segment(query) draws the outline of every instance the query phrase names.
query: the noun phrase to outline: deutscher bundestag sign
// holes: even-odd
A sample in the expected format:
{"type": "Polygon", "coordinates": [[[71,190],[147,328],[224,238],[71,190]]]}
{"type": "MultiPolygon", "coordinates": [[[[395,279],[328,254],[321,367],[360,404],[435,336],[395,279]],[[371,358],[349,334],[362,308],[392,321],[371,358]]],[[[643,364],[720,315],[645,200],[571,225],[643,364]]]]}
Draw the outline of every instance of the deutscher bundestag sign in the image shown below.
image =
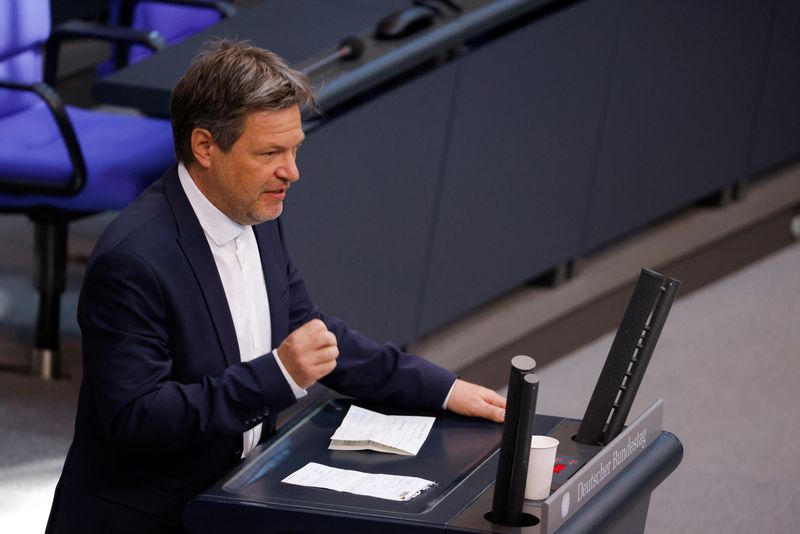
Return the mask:
{"type": "Polygon", "coordinates": [[[542,504],[540,533],[551,534],[567,520],[654,441],[658,438],[663,429],[663,400],[659,399],[643,413],[547,499],[542,504]]]}

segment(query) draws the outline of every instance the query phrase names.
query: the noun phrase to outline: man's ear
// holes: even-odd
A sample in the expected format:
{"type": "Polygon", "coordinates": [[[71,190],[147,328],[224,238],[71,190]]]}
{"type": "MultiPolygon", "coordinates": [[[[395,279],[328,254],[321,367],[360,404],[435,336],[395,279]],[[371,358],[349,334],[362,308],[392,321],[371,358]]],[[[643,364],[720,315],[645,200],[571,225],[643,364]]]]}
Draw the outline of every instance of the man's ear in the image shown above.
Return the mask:
{"type": "Polygon", "coordinates": [[[206,169],[210,167],[212,148],[214,144],[214,138],[209,130],[202,128],[195,128],[191,134],[191,148],[196,162],[202,167],[206,169]]]}

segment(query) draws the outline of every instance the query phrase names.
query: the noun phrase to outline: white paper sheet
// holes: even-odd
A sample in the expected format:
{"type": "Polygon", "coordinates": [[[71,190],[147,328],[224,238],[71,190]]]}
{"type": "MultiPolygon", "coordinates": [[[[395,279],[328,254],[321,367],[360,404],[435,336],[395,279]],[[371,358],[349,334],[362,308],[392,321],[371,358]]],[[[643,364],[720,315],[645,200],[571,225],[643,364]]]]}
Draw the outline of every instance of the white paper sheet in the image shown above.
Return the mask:
{"type": "Polygon", "coordinates": [[[435,421],[435,417],[385,415],[352,405],[341,424],[331,438],[329,449],[340,450],[356,450],[369,449],[377,451],[406,455],[416,455],[426,439],[435,421]]]}
{"type": "Polygon", "coordinates": [[[397,501],[409,501],[437,483],[416,477],[381,474],[373,474],[335,468],[316,463],[310,462],[281,481],[285,483],[310,487],[315,487],[397,501]]]}

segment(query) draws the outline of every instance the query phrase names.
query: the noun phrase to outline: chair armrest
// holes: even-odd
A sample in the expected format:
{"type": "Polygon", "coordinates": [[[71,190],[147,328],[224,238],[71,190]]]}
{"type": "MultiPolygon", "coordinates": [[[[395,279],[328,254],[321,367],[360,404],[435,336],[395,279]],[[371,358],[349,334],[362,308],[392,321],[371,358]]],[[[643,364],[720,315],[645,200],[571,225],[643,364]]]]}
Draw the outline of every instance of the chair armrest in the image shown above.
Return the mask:
{"type": "Polygon", "coordinates": [[[63,102],[59,95],[48,84],[40,83],[28,85],[0,80],[0,88],[32,92],[41,98],[46,104],[54,119],[66,147],[73,171],[69,182],[63,185],[24,181],[4,178],[0,178],[0,191],[5,193],[26,194],[45,194],[57,196],[71,196],[81,191],[86,182],[86,168],[84,160],[76,134],[63,102]]]}
{"type": "Polygon", "coordinates": [[[218,11],[223,18],[229,17],[238,13],[238,9],[228,0],[122,0],[119,11],[118,24],[121,26],[131,26],[135,9],[138,4],[143,1],[160,4],[169,4],[199,7],[204,7],[218,11]]]}
{"type": "Polygon", "coordinates": [[[57,76],[57,69],[61,43],[66,40],[75,39],[91,39],[128,44],[140,44],[155,50],[160,50],[166,47],[166,43],[163,37],[156,31],[144,31],[125,27],[105,25],[83,21],[68,21],[54,28],[46,44],[46,51],[44,77],[44,82],[54,87],[57,76]]]}

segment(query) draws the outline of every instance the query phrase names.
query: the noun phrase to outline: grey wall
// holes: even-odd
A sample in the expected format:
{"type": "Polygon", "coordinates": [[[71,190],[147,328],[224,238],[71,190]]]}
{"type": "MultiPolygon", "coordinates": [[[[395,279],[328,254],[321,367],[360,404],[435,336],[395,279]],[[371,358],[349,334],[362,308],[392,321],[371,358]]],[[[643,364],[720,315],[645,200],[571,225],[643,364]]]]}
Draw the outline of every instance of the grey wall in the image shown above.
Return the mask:
{"type": "Polygon", "coordinates": [[[772,3],[761,0],[679,0],[667,2],[656,0],[626,0],[620,14],[614,60],[610,67],[610,84],[588,216],[584,249],[590,250],[693,201],[747,177],[747,155],[766,53],[772,3]]]}
{"type": "Polygon", "coordinates": [[[703,197],[744,181],[800,154],[800,61],[800,6],[791,0],[678,0],[584,0],[535,22],[521,22],[467,43],[451,57],[387,84],[336,110],[311,129],[299,159],[303,176],[286,214],[291,250],[314,294],[323,307],[375,337],[403,343],[450,322],[482,304],[571,259],[581,257],[703,197]]]}
{"type": "Polygon", "coordinates": [[[293,259],[303,273],[314,297],[325,309],[378,339],[407,340],[413,338],[419,297],[423,282],[440,173],[456,73],[452,67],[432,71],[332,118],[309,133],[298,156],[302,178],[294,188],[284,216],[293,259]]]}
{"type": "Polygon", "coordinates": [[[611,57],[614,16],[613,2],[591,2],[516,30],[473,51],[453,64],[459,78],[443,171],[431,253],[420,312],[418,333],[429,331],[480,304],[553,267],[562,260],[579,255],[580,238],[607,81],[607,66],[611,57]]]}
{"type": "Polygon", "coordinates": [[[768,55],[763,66],[762,87],[753,134],[753,142],[749,170],[750,174],[760,173],[779,163],[784,162],[796,156],[800,145],[800,96],[800,26],[800,3],[795,0],[778,0],[773,11],[768,55]]]}

